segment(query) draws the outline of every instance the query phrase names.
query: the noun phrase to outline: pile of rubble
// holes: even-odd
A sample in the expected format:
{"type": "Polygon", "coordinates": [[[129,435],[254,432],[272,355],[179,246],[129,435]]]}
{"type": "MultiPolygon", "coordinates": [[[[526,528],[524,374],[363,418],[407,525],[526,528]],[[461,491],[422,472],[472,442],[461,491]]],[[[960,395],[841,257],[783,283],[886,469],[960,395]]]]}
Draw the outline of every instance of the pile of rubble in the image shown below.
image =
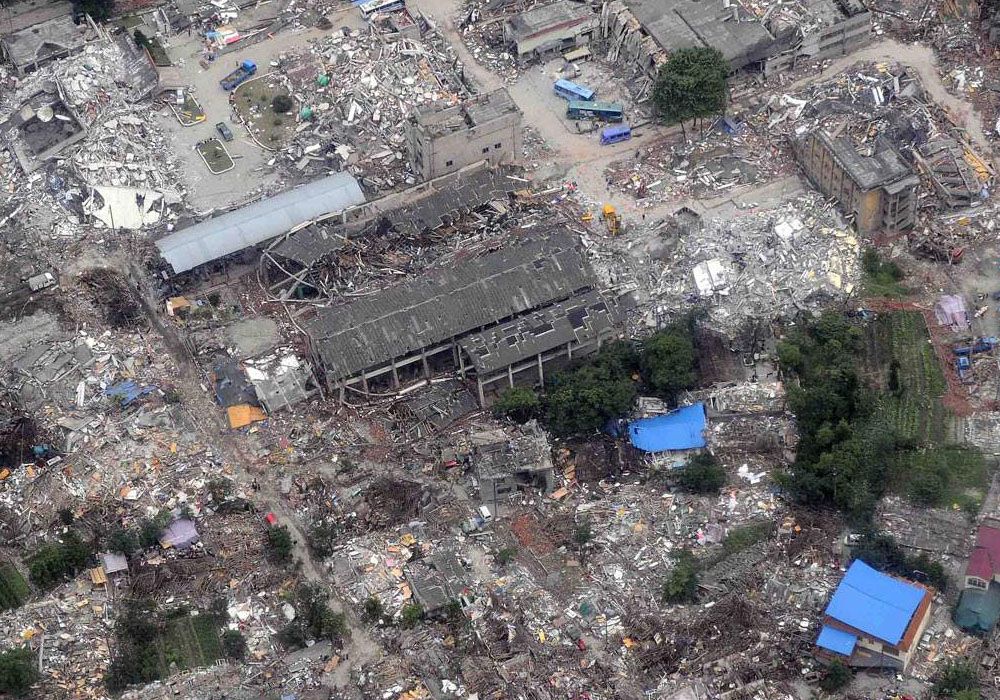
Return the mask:
{"type": "Polygon", "coordinates": [[[834,208],[817,194],[808,194],[773,209],[737,211],[736,215],[702,220],[696,215],[663,221],[653,227],[659,236],[645,242],[600,238],[591,249],[596,270],[616,289],[635,291],[642,305],[643,323],[651,324],[689,308],[707,305],[711,325],[729,335],[736,334],[747,319],[793,315],[805,309],[817,309],[831,300],[845,298],[853,292],[860,278],[858,238],[846,227],[834,208]]]}
{"type": "Polygon", "coordinates": [[[515,56],[507,51],[504,36],[504,22],[542,2],[530,1],[519,3],[496,2],[498,0],[466,0],[458,17],[454,18],[469,51],[475,60],[508,83],[514,83],[519,76],[519,67],[515,56]]]}
{"type": "Polygon", "coordinates": [[[285,146],[279,156],[281,162],[295,178],[332,170],[347,169],[374,192],[381,192],[417,182],[408,167],[403,123],[416,108],[438,101],[456,103],[470,94],[461,79],[461,68],[452,49],[435,30],[417,16],[423,33],[405,36],[390,35],[373,26],[366,31],[335,32],[310,45],[310,54],[287,58],[287,64],[299,66],[285,71],[292,94],[303,109],[292,143],[285,146]]]}

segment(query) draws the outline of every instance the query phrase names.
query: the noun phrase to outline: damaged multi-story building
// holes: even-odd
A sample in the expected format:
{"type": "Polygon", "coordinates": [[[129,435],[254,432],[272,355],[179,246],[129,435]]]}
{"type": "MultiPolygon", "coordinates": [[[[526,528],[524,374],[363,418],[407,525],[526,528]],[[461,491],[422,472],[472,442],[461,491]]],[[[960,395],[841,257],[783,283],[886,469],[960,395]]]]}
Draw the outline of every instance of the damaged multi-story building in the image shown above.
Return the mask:
{"type": "Polygon", "coordinates": [[[506,21],[503,30],[504,41],[520,63],[550,57],[588,45],[594,37],[599,20],[588,5],[561,1],[534,7],[506,21]]]}
{"type": "Polygon", "coordinates": [[[794,3],[772,5],[760,16],[749,15],[739,4],[721,0],[612,0],[603,4],[600,17],[599,38],[611,61],[633,66],[634,72],[652,81],[671,51],[691,47],[711,47],[719,50],[729,63],[732,71],[754,73],[769,76],[787,71],[803,60],[816,61],[847,54],[872,40],[870,13],[860,0],[800,0],[794,3]]]}
{"type": "Polygon", "coordinates": [[[471,98],[457,105],[443,105],[439,103],[418,111],[408,121],[406,130],[408,151],[412,170],[426,181],[453,172],[480,161],[486,161],[495,166],[516,161],[522,149],[521,121],[523,116],[506,89],[501,89],[471,98]]]}
{"type": "Polygon", "coordinates": [[[47,64],[82,51],[87,44],[102,39],[104,35],[101,29],[84,13],[77,22],[71,15],[59,16],[7,34],[0,39],[0,58],[11,65],[18,74],[23,76],[47,64]]]}
{"type": "Polygon", "coordinates": [[[910,166],[888,140],[883,137],[876,139],[870,156],[861,154],[847,137],[834,138],[822,130],[816,130],[795,141],[793,145],[798,159],[810,181],[824,194],[837,200],[846,214],[853,217],[856,229],[862,234],[871,234],[880,231],[904,231],[912,228],[916,218],[919,178],[910,166]]]}
{"type": "Polygon", "coordinates": [[[619,305],[597,290],[597,280],[568,233],[556,230],[501,250],[432,271],[341,306],[321,308],[299,322],[307,335],[310,351],[321,376],[332,393],[344,401],[347,391],[367,394],[401,388],[402,383],[447,371],[476,384],[479,402],[486,404],[486,392],[492,385],[511,386],[520,381],[543,383],[547,366],[594,352],[605,342],[617,336],[620,319],[619,305]]]}

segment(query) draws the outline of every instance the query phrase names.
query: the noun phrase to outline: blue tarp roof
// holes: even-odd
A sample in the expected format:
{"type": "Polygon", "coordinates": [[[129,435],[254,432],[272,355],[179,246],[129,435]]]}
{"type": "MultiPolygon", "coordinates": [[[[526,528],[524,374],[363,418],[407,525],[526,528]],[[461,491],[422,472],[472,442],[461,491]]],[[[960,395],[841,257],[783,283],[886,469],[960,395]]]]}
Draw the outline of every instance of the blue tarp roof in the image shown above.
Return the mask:
{"type": "Polygon", "coordinates": [[[847,572],[825,611],[832,618],[890,644],[895,645],[901,641],[906,629],[925,594],[925,590],[913,584],[907,583],[877,571],[860,560],[855,560],[847,572]]]}
{"type": "Polygon", "coordinates": [[[703,403],[698,403],[675,410],[667,414],[633,422],[629,427],[629,437],[633,447],[646,452],[658,452],[702,448],[706,446],[704,432],[706,425],[705,409],[703,403]]]}
{"type": "Polygon", "coordinates": [[[857,642],[857,637],[854,635],[829,626],[824,625],[816,642],[819,647],[847,656],[851,655],[857,642]]]}

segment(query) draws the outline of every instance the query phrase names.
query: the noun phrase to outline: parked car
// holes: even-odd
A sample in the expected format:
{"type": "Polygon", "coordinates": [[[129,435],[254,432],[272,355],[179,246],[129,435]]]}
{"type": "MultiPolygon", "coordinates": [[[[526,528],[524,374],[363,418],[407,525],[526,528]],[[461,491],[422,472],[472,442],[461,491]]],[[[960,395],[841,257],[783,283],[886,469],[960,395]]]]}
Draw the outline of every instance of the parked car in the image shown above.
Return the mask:
{"type": "Polygon", "coordinates": [[[220,122],[215,125],[216,129],[225,141],[231,141],[234,139],[234,135],[228,126],[224,122],[220,122]]]}

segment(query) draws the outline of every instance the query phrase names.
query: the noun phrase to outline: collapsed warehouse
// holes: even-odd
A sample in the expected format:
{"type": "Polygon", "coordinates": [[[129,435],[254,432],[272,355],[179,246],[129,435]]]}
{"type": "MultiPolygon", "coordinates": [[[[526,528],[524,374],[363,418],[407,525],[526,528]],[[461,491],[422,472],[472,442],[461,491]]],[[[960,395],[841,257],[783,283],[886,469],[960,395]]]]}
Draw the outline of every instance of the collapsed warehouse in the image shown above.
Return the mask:
{"type": "Polygon", "coordinates": [[[408,377],[430,378],[435,371],[456,370],[463,379],[475,378],[480,403],[485,403],[485,390],[501,380],[511,387],[526,372],[533,383],[543,383],[546,363],[587,355],[615,336],[620,316],[617,303],[606,299],[596,288],[596,280],[568,234],[555,230],[545,237],[536,235],[529,242],[421,276],[338,307],[318,309],[313,317],[301,319],[313,358],[330,389],[338,392],[341,401],[360,384],[365,394],[400,386],[408,377]]]}

